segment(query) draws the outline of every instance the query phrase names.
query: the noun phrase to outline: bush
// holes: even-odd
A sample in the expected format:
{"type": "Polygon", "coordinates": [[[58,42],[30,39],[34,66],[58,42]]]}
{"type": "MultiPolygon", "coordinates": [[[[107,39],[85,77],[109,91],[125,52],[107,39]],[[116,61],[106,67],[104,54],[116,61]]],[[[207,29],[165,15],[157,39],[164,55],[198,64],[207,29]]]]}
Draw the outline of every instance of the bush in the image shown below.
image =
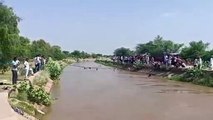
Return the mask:
{"type": "Polygon", "coordinates": [[[187,70],[183,75],[183,80],[187,82],[192,82],[204,77],[205,74],[204,73],[201,69],[189,69],[191,70],[187,70]]]}
{"type": "Polygon", "coordinates": [[[62,69],[60,65],[57,61],[53,61],[50,57],[49,60],[46,66],[46,68],[48,71],[52,80],[58,80],[60,76],[61,72],[62,74],[62,69]]]}
{"type": "Polygon", "coordinates": [[[59,65],[60,65],[61,69],[64,69],[67,65],[68,64],[62,61],[58,61],[59,65]]]}
{"type": "Polygon", "coordinates": [[[204,70],[196,69],[190,69],[192,70],[188,70],[184,73],[180,75],[176,75],[171,78],[173,80],[181,81],[186,82],[191,82],[195,84],[200,85],[206,86],[213,87],[213,78],[209,73],[202,71],[204,70]]]}
{"type": "Polygon", "coordinates": [[[17,88],[19,93],[27,91],[29,91],[29,90],[31,86],[25,81],[23,82],[19,82],[21,83],[17,84],[17,88]]]}
{"type": "Polygon", "coordinates": [[[46,91],[45,93],[45,90],[40,87],[34,87],[30,85],[26,82],[22,82],[17,85],[18,93],[16,97],[16,98],[20,100],[27,101],[27,100],[32,103],[36,103],[40,105],[42,105],[49,106],[51,104],[51,100],[50,93],[49,95],[46,91]]]}
{"type": "Polygon", "coordinates": [[[39,87],[35,87],[31,90],[30,91],[28,94],[28,97],[31,102],[36,103],[40,105],[50,106],[49,105],[51,104],[51,100],[50,95],[46,92],[45,91],[45,90],[39,87]]]}

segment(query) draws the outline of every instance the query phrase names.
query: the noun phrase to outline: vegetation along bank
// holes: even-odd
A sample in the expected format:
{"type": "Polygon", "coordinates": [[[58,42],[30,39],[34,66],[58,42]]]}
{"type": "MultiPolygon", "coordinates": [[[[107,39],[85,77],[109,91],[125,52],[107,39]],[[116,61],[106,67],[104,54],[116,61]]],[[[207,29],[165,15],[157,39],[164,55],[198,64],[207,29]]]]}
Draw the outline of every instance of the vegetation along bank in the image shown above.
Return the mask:
{"type": "Polygon", "coordinates": [[[17,84],[10,92],[8,96],[9,97],[8,99],[10,104],[15,111],[24,116],[28,118],[34,119],[38,118],[38,119],[42,117],[45,113],[45,108],[51,105],[54,99],[55,98],[51,98],[50,91],[54,83],[59,81],[60,79],[60,75],[65,67],[70,64],[74,62],[74,60],[70,59],[66,59],[59,61],[53,61],[50,57],[49,60],[47,64],[46,65],[44,70],[37,73],[29,78],[29,81],[22,81],[17,84]]]}
{"type": "Polygon", "coordinates": [[[136,63],[132,65],[122,64],[108,60],[96,60],[97,63],[104,65],[109,66],[120,69],[127,70],[134,72],[141,72],[145,73],[149,76],[155,75],[158,76],[165,77],[171,80],[185,82],[189,82],[198,85],[213,87],[213,72],[211,71],[194,68],[188,69],[175,68],[171,68],[167,69],[165,66],[157,69],[151,66],[147,66],[143,64],[136,64],[136,63]]]}

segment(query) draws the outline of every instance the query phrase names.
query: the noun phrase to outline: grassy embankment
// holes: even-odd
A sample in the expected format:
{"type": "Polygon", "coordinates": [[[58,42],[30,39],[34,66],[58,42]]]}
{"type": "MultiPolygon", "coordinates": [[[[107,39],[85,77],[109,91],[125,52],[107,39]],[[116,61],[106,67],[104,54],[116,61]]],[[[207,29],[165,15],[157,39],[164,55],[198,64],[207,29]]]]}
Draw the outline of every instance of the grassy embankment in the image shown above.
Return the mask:
{"type": "MultiPolygon", "coordinates": [[[[151,72],[161,73],[158,75],[162,76],[162,74],[165,78],[165,75],[168,79],[176,81],[187,82],[192,83],[198,85],[206,86],[211,87],[213,87],[213,72],[211,71],[202,70],[198,69],[192,69],[184,70],[175,68],[171,69],[168,70],[168,69],[163,68],[152,70],[154,68],[147,66],[146,66],[142,64],[133,64],[135,65],[131,66],[131,71],[138,71],[144,69],[149,69],[153,71],[151,72]]],[[[116,67],[116,68],[128,70],[127,67],[129,66],[125,65],[119,64],[112,61],[106,60],[96,60],[97,63],[102,64],[107,66],[116,67]]]]}
{"type": "MultiPolygon", "coordinates": [[[[48,64],[46,65],[44,70],[39,72],[33,79],[31,82],[27,81],[25,81],[23,76],[20,77],[20,79],[19,83],[15,86],[13,87],[14,91],[9,94],[9,102],[14,109],[15,107],[15,110],[20,110],[24,112],[26,116],[35,117],[39,117],[39,118],[45,113],[41,112],[43,108],[47,107],[51,105],[53,99],[51,98],[50,91],[45,87],[52,87],[48,85],[50,84],[48,83],[56,82],[58,81],[61,73],[66,66],[75,62],[73,59],[64,59],[66,60],[57,61],[49,60],[48,64]]],[[[11,74],[9,71],[0,77],[3,79],[9,82],[11,81],[11,74]]]]}

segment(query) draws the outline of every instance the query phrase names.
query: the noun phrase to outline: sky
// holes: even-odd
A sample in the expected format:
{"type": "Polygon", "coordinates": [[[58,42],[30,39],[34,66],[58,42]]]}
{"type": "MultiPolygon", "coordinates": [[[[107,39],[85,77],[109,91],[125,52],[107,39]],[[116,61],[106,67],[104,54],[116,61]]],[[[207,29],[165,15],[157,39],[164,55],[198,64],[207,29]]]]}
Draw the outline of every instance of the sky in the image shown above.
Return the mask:
{"type": "Polygon", "coordinates": [[[74,50],[83,50],[90,53],[112,54],[115,49],[121,47],[126,47],[134,49],[137,44],[147,42],[154,39],[157,35],[161,35],[164,39],[171,40],[178,43],[188,43],[193,40],[195,41],[202,40],[213,44],[213,13],[212,15],[213,7],[213,0],[4,0],[6,4],[14,8],[15,13],[22,18],[22,20],[19,25],[21,35],[25,36],[33,40],[44,39],[53,45],[57,45],[61,46],[63,50],[73,51],[74,50]]]}

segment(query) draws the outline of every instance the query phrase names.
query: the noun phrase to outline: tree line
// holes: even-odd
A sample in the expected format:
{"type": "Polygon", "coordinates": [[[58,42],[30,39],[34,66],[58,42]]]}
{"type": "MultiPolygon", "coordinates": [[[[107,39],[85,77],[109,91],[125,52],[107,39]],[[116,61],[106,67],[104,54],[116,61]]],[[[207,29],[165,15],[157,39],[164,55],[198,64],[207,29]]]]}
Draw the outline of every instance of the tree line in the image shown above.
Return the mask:
{"type": "Polygon", "coordinates": [[[183,45],[185,44],[176,43],[171,40],[166,40],[162,37],[159,34],[155,39],[146,43],[138,44],[136,45],[135,50],[130,50],[129,48],[125,48],[123,47],[119,48],[114,51],[114,55],[119,56],[129,56],[143,54],[148,53],[152,56],[156,56],[159,57],[165,55],[163,54],[172,53],[179,53],[182,58],[185,59],[193,60],[199,57],[201,57],[206,61],[210,60],[211,57],[213,57],[213,49],[211,49],[210,51],[209,46],[211,44],[203,42],[202,40],[198,41],[191,41],[188,46],[183,45]]]}

